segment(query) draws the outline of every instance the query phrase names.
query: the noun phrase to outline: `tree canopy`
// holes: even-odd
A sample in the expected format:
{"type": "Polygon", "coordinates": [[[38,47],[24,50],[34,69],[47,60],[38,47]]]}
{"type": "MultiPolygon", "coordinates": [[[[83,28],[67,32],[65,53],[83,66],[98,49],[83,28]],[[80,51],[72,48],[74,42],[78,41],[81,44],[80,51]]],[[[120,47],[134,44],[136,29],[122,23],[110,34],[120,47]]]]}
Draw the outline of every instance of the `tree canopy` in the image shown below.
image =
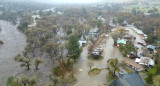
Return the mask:
{"type": "Polygon", "coordinates": [[[75,35],[71,35],[69,40],[68,47],[69,52],[68,52],[71,58],[75,59],[79,57],[80,53],[80,50],[78,40],[76,36],[75,35]]]}

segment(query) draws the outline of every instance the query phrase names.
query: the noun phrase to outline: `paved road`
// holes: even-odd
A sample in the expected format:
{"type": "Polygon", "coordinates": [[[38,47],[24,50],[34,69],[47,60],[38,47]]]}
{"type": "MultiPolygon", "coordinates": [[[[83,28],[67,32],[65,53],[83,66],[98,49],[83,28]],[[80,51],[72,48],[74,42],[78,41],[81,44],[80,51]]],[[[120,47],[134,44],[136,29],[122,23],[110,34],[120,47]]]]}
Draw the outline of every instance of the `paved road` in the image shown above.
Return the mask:
{"type": "Polygon", "coordinates": [[[82,51],[80,60],[76,63],[75,68],[76,68],[78,72],[76,74],[77,79],[77,83],[73,86],[104,86],[102,85],[106,84],[107,80],[107,74],[108,74],[106,69],[105,70],[104,67],[105,69],[107,64],[107,60],[111,58],[118,58],[119,61],[122,61],[123,60],[123,56],[120,53],[118,49],[118,48],[113,47],[113,40],[112,38],[108,38],[104,47],[104,51],[103,56],[104,56],[103,60],[99,61],[92,61],[88,60],[87,56],[88,56],[87,46],[83,48],[83,51],[82,51]],[[103,68],[103,71],[98,75],[94,76],[90,76],[89,77],[88,72],[90,69],[88,65],[89,62],[92,62],[93,64],[92,68],[103,68]]]}

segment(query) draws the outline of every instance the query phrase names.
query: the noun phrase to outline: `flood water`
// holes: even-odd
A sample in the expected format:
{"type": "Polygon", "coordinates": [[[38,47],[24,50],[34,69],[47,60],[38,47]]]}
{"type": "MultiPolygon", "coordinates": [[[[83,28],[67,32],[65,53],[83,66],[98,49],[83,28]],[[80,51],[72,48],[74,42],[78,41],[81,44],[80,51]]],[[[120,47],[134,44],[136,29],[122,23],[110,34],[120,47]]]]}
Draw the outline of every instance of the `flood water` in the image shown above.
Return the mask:
{"type": "Polygon", "coordinates": [[[16,29],[17,25],[15,26],[14,27],[11,23],[1,20],[0,21],[0,25],[1,29],[0,34],[0,40],[1,40],[5,43],[2,45],[0,45],[0,86],[6,86],[6,82],[8,77],[11,76],[13,76],[17,74],[20,70],[19,64],[18,63],[14,61],[14,56],[23,51],[26,45],[26,39],[25,35],[18,30],[16,29]]]}

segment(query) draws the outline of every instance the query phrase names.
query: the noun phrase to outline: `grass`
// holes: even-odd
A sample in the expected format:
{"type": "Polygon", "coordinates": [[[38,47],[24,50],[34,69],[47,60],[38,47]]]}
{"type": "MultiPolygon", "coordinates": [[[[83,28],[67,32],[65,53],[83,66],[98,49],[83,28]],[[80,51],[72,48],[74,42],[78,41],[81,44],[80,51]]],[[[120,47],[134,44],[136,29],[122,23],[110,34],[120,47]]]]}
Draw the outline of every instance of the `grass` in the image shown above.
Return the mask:
{"type": "Polygon", "coordinates": [[[160,2],[158,1],[159,2],[156,1],[152,1],[154,2],[150,2],[149,5],[141,4],[143,5],[136,4],[125,6],[124,5],[124,9],[128,9],[130,12],[132,9],[133,8],[138,8],[136,7],[140,8],[136,10],[138,11],[139,10],[143,12],[149,12],[147,11],[154,8],[152,7],[158,8],[158,12],[156,13],[160,13],[160,5],[159,7],[160,2]]]}
{"type": "Polygon", "coordinates": [[[125,67],[122,68],[128,73],[132,73],[134,72],[125,67]]]}
{"type": "Polygon", "coordinates": [[[88,72],[88,75],[93,76],[98,75],[101,71],[102,70],[98,68],[94,68],[88,72]]]}
{"type": "Polygon", "coordinates": [[[97,59],[95,58],[91,55],[89,55],[88,58],[89,60],[98,61],[103,59],[103,56],[98,56],[97,59]]]}

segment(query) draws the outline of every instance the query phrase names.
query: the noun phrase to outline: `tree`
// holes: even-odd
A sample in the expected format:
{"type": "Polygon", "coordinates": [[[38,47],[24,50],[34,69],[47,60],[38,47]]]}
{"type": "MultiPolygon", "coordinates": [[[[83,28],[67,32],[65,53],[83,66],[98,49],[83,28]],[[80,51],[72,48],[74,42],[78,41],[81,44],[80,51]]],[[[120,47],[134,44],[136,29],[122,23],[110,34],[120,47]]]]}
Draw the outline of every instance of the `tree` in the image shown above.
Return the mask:
{"type": "Polygon", "coordinates": [[[97,27],[100,28],[102,27],[102,23],[99,19],[99,21],[97,21],[97,27]]]}
{"type": "Polygon", "coordinates": [[[57,43],[47,42],[42,48],[42,50],[46,52],[50,58],[56,57],[58,54],[58,48],[57,50],[58,44],[57,43]]]}
{"type": "Polygon", "coordinates": [[[23,22],[19,24],[17,28],[22,31],[23,31],[28,28],[28,22],[23,22]]]}
{"type": "Polygon", "coordinates": [[[117,41],[118,38],[122,39],[123,37],[126,33],[125,32],[127,31],[122,28],[118,28],[120,29],[114,31],[111,33],[111,37],[115,40],[113,41],[117,41]]]}
{"type": "Polygon", "coordinates": [[[157,75],[153,77],[153,86],[160,86],[160,75],[157,75]]]}
{"type": "MultiPolygon", "coordinates": [[[[158,84],[159,81],[157,81],[157,77],[159,77],[160,71],[160,58],[157,58],[156,61],[156,63],[154,67],[153,68],[149,68],[147,74],[146,73],[147,77],[146,76],[145,81],[149,84],[156,84],[153,86],[158,86],[159,82],[158,84]],[[155,77],[155,81],[154,79],[155,77]]],[[[160,55],[156,55],[156,57],[158,56],[160,55]]],[[[159,54],[158,52],[157,54],[159,54]]]]}
{"type": "Polygon", "coordinates": [[[154,67],[153,69],[149,69],[149,71],[147,73],[147,78],[146,76],[145,81],[149,84],[153,84],[153,77],[156,73],[157,71],[154,67]]]}
{"type": "Polygon", "coordinates": [[[137,13],[136,8],[132,8],[132,12],[135,16],[137,13]]]}
{"type": "Polygon", "coordinates": [[[15,78],[12,76],[10,76],[7,80],[7,86],[23,86],[21,84],[17,82],[15,78]]]}
{"type": "Polygon", "coordinates": [[[74,76],[72,74],[73,65],[73,61],[69,58],[67,60],[63,61],[59,61],[59,65],[53,68],[53,73],[58,76],[62,76],[63,79],[66,73],[70,73],[72,75],[70,76],[74,76]]]}
{"type": "Polygon", "coordinates": [[[155,43],[153,42],[158,39],[157,38],[156,36],[151,34],[151,35],[148,36],[146,40],[147,43],[155,43]]]}
{"type": "Polygon", "coordinates": [[[36,70],[38,70],[38,68],[39,64],[43,62],[42,59],[38,58],[36,58],[35,62],[34,62],[36,70]]]}
{"type": "Polygon", "coordinates": [[[17,57],[16,55],[14,59],[16,60],[14,61],[21,62],[20,66],[21,68],[26,67],[28,71],[29,69],[30,71],[30,64],[31,66],[29,57],[25,57],[20,54],[17,55],[17,57]]]}
{"type": "Polygon", "coordinates": [[[124,20],[121,16],[119,17],[118,18],[118,23],[121,24],[125,21],[124,20]]]}
{"type": "Polygon", "coordinates": [[[76,36],[75,35],[71,35],[69,41],[68,45],[68,49],[69,51],[68,52],[71,58],[73,58],[75,62],[76,57],[77,58],[78,58],[80,54],[80,50],[78,40],[76,36]]]}
{"type": "Polygon", "coordinates": [[[105,68],[109,71],[109,75],[113,77],[114,75],[115,77],[115,72],[118,71],[119,71],[119,67],[118,66],[119,62],[117,58],[115,59],[109,59],[107,62],[107,68],[105,68]]]}
{"type": "Polygon", "coordinates": [[[34,76],[30,78],[29,78],[25,76],[23,76],[19,78],[15,78],[11,76],[10,76],[7,81],[7,86],[35,86],[36,84],[36,80],[38,79],[34,76]]]}

